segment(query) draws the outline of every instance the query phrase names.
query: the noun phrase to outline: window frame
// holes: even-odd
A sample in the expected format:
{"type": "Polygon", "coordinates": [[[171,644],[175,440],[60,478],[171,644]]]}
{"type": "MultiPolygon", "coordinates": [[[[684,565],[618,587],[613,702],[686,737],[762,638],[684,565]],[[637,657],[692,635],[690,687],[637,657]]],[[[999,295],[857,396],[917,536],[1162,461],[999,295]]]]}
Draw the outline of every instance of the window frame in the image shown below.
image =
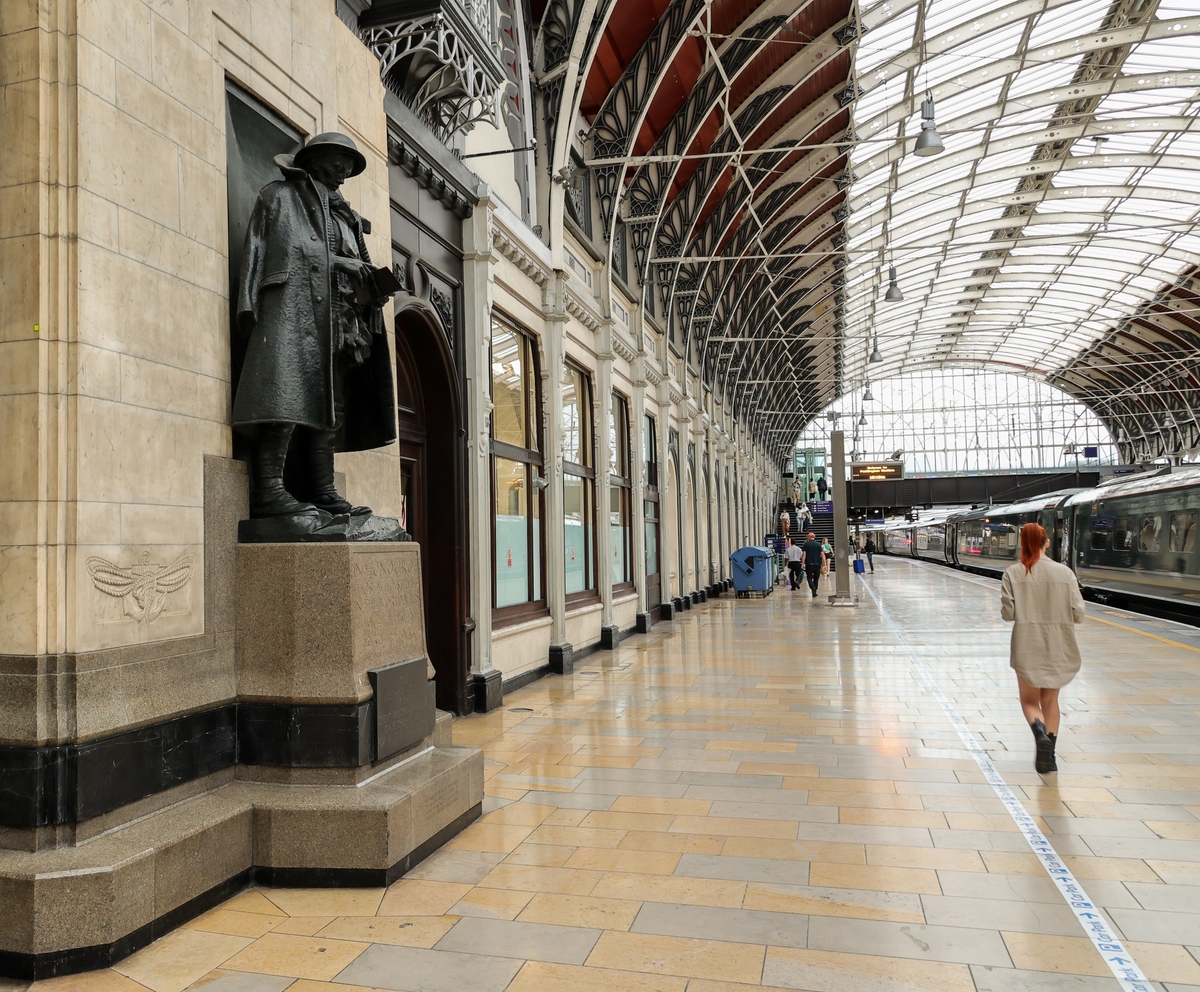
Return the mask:
{"type": "Polygon", "coordinates": [[[564,588],[566,584],[566,558],[568,546],[566,538],[565,490],[567,477],[578,478],[583,482],[584,506],[581,514],[584,531],[583,539],[584,563],[584,589],[565,593],[565,605],[571,607],[600,601],[597,560],[598,554],[597,518],[598,514],[596,459],[596,445],[594,387],[591,372],[581,365],[567,358],[564,362],[565,369],[578,377],[584,395],[578,401],[580,413],[580,452],[588,463],[573,462],[567,459],[564,445],[563,480],[564,588]]]}
{"type": "Polygon", "coordinates": [[[540,364],[536,339],[532,333],[500,310],[493,309],[491,316],[491,337],[489,341],[489,396],[494,406],[489,418],[489,457],[491,497],[492,591],[492,625],[495,630],[549,613],[546,585],[546,535],[544,490],[536,485],[536,479],[542,477],[545,464],[542,431],[543,398],[540,387],[540,364]],[[524,463],[526,484],[528,488],[526,527],[527,596],[526,602],[497,606],[499,567],[497,520],[497,458],[524,463]],[[524,423],[525,441],[535,447],[523,447],[495,439],[493,346],[497,326],[516,337],[522,350],[522,394],[525,398],[524,423]],[[535,527],[539,533],[535,542],[535,527]]]}
{"type": "Polygon", "coordinates": [[[633,454],[630,427],[630,408],[629,399],[615,389],[610,395],[608,416],[611,445],[608,482],[609,486],[609,505],[607,510],[611,535],[612,494],[614,489],[620,490],[620,506],[619,513],[624,545],[624,578],[618,581],[613,573],[614,563],[609,561],[609,570],[614,594],[635,591],[633,559],[633,526],[632,503],[633,490],[632,467],[633,454]]]}

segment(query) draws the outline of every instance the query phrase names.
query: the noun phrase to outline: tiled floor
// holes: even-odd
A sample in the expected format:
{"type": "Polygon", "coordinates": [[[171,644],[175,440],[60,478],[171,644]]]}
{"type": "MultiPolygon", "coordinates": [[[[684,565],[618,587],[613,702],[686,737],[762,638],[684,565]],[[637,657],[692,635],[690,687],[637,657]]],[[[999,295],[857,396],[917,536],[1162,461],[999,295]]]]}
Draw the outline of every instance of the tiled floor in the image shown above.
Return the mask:
{"type": "MultiPolygon", "coordinates": [[[[832,610],[806,593],[781,590],[765,601],[719,600],[578,664],[574,677],[548,678],[508,697],[503,710],[457,722],[455,740],[483,746],[487,757],[487,815],[389,890],[248,891],[108,971],[39,983],[35,992],[283,992],[390,990],[509,992],[732,992],[762,987],[820,992],[1113,992],[1119,987],[1011,821],[869,597],[855,610],[832,610]]],[[[1200,631],[1094,607],[1080,631],[1085,670],[1066,692],[1059,774],[1042,779],[1032,772],[1032,739],[1017,708],[995,584],[933,567],[884,558],[867,581],[934,677],[1160,990],[1200,992],[1200,631]]]]}

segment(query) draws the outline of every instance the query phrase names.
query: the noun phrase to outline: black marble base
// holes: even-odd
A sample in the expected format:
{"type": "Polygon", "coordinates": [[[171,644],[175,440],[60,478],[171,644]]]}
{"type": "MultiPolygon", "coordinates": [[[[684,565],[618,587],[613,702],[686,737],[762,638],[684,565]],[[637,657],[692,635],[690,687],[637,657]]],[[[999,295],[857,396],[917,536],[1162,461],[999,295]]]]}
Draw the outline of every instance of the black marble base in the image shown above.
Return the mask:
{"type": "Polygon", "coordinates": [[[608,626],[602,626],[600,630],[600,648],[606,650],[613,650],[619,646],[622,634],[618,625],[610,625],[608,626]]]}
{"type": "Polygon", "coordinates": [[[693,598],[697,606],[706,602],[708,597],[706,590],[701,589],[693,593],[693,598]]]}
{"type": "Polygon", "coordinates": [[[679,598],[679,602],[683,611],[688,611],[692,609],[693,605],[693,599],[691,594],[689,594],[679,598]]]}
{"type": "Polygon", "coordinates": [[[571,674],[573,670],[574,658],[573,647],[570,643],[550,644],[548,659],[549,670],[553,674],[564,675],[571,674]]]}
{"type": "MultiPolygon", "coordinates": [[[[432,733],[435,714],[432,682],[425,681],[425,659],[418,662],[424,694],[401,702],[401,733],[390,738],[389,748],[399,739],[403,746],[386,754],[376,754],[376,700],[355,705],[297,706],[251,703],[233,703],[88,743],[32,748],[0,746],[0,825],[24,828],[65,825],[92,819],[139,800],[239,764],[302,768],[359,767],[406,749],[432,733]],[[425,732],[407,744],[402,743],[424,728],[425,732]]],[[[502,699],[500,671],[490,682],[502,699]]]]}
{"type": "Polygon", "coordinates": [[[653,623],[652,613],[648,612],[641,612],[636,615],[635,632],[641,634],[645,634],[651,631],[653,623]]]}
{"type": "Polygon", "coordinates": [[[412,539],[395,518],[377,516],[373,514],[358,516],[347,514],[332,515],[319,510],[286,516],[254,518],[238,521],[238,539],[240,543],[350,542],[406,542],[412,539]]]}
{"type": "Polygon", "coordinates": [[[146,797],[233,766],[237,751],[235,706],[229,705],[91,742],[38,748],[0,747],[0,824],[18,827],[56,826],[90,819],[146,797]]]}
{"type": "Polygon", "coordinates": [[[238,759],[239,764],[305,768],[336,767],[358,767],[374,761],[374,699],[355,705],[297,706],[249,703],[237,705],[238,759]]]}
{"type": "Polygon", "coordinates": [[[484,673],[473,673],[473,680],[475,711],[480,712],[489,712],[498,708],[503,705],[503,691],[502,672],[496,668],[484,673]]]}

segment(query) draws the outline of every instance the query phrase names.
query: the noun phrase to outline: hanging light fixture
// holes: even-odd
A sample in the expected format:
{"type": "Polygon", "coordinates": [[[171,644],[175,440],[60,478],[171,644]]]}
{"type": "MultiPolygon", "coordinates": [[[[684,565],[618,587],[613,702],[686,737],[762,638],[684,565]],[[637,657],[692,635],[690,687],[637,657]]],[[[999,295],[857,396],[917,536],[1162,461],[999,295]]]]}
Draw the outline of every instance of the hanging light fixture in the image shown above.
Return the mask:
{"type": "MultiPolygon", "coordinates": [[[[926,97],[921,106],[922,122],[922,129],[915,143],[914,152],[917,156],[926,157],[940,154],[944,149],[944,144],[936,129],[935,118],[935,105],[929,85],[929,64],[927,48],[927,36],[928,30],[926,18],[928,11],[926,3],[922,0],[919,13],[921,38],[920,51],[920,64],[925,73],[926,97]]],[[[913,84],[916,89],[916,73],[914,69],[913,84]]]]}
{"type": "Polygon", "coordinates": [[[931,95],[927,95],[926,99],[922,102],[922,129],[915,143],[914,152],[917,156],[926,157],[936,155],[944,151],[944,144],[936,129],[935,116],[935,104],[931,95]]]}
{"type": "Polygon", "coordinates": [[[894,265],[889,267],[889,285],[884,298],[888,302],[898,302],[904,300],[904,296],[898,285],[897,273],[894,265]]]}
{"type": "Polygon", "coordinates": [[[868,359],[868,364],[876,364],[882,362],[883,358],[878,348],[877,334],[874,339],[872,352],[868,359]]]}
{"type": "Polygon", "coordinates": [[[869,381],[865,385],[864,393],[862,399],[864,403],[874,401],[869,381]]]}
{"type": "Polygon", "coordinates": [[[860,416],[858,423],[859,426],[865,426],[867,423],[867,419],[864,411],[860,416]]]}
{"type": "Polygon", "coordinates": [[[1161,425],[1161,430],[1171,430],[1176,426],[1171,413],[1168,410],[1163,419],[1161,425]]]}

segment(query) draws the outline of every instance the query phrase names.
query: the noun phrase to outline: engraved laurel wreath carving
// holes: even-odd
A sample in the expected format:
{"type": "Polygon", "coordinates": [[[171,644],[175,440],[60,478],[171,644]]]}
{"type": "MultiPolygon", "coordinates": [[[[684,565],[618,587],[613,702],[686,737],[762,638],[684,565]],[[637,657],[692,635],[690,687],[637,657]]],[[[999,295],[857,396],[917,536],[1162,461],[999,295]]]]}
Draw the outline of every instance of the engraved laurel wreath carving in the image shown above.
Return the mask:
{"type": "Polygon", "coordinates": [[[99,556],[91,556],[86,561],[86,567],[96,589],[105,594],[122,600],[124,614],[142,625],[149,625],[160,617],[165,607],[168,594],[179,590],[189,581],[195,568],[196,554],[184,553],[169,565],[151,564],[149,552],[143,552],[135,565],[123,567],[99,556]]]}

